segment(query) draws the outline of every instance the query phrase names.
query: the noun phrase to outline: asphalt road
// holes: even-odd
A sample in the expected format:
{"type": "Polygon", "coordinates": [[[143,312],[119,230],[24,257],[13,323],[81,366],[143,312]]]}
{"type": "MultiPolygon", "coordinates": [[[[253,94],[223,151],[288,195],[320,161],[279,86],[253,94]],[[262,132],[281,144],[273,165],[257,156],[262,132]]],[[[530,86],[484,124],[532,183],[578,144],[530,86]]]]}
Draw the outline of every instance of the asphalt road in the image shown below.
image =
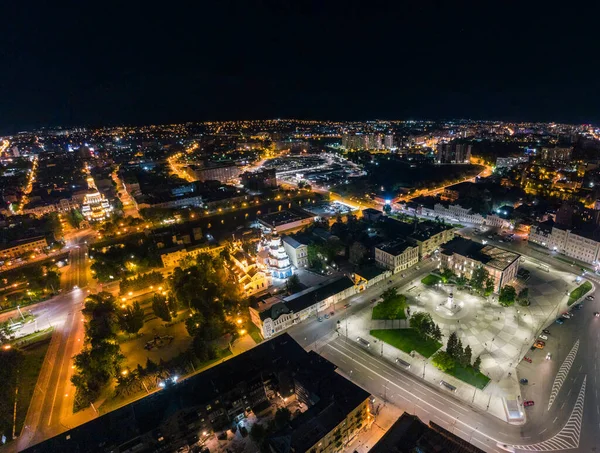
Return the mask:
{"type": "Polygon", "coordinates": [[[89,260],[87,256],[87,249],[82,235],[79,245],[71,248],[69,268],[62,274],[61,281],[62,293],[51,300],[33,307],[32,311],[36,317],[41,329],[47,322],[55,328],[45,360],[43,364],[27,415],[24,428],[18,440],[9,446],[9,450],[18,451],[62,432],[69,428],[65,423],[66,418],[71,414],[74,397],[74,388],[70,382],[72,371],[72,357],[81,350],[84,336],[84,325],[81,310],[84,299],[88,293],[87,288],[89,276],[89,260]]]}
{"type": "MultiPolygon", "coordinates": [[[[510,425],[487,413],[480,407],[474,407],[456,398],[438,383],[423,379],[378,356],[378,344],[366,349],[358,344],[350,331],[345,339],[344,316],[370,307],[370,301],[390,285],[386,283],[370,288],[351,299],[351,307],[345,310],[341,304],[336,305],[334,316],[322,322],[310,319],[288,331],[302,346],[313,348],[337,365],[342,373],[377,397],[380,404],[392,404],[427,421],[431,420],[487,451],[503,451],[496,443],[513,445],[516,451],[595,451],[600,445],[600,401],[597,394],[597,381],[600,375],[597,364],[600,335],[600,318],[593,317],[593,312],[600,311],[600,290],[596,293],[596,300],[584,302],[582,310],[574,310],[574,316],[563,325],[553,324],[547,328],[551,331],[544,350],[529,351],[526,355],[532,358],[532,364],[523,361],[517,368],[518,376],[529,379],[529,384],[522,387],[523,400],[534,400],[535,406],[526,409],[528,422],[522,426],[510,425]],[[336,337],[335,332],[339,319],[341,337],[336,337]],[[552,354],[552,360],[544,360],[547,352],[552,354]],[[554,394],[552,406],[548,405],[551,394],[554,394]]],[[[536,258],[562,270],[574,272],[577,268],[532,251],[536,258]]],[[[420,279],[435,263],[426,263],[418,271],[411,269],[406,279],[420,279]]],[[[517,251],[523,254],[530,252],[529,247],[519,244],[517,251]]],[[[399,275],[394,275],[392,286],[399,284],[404,279],[399,275]]],[[[600,279],[592,278],[600,288],[600,279]]]]}

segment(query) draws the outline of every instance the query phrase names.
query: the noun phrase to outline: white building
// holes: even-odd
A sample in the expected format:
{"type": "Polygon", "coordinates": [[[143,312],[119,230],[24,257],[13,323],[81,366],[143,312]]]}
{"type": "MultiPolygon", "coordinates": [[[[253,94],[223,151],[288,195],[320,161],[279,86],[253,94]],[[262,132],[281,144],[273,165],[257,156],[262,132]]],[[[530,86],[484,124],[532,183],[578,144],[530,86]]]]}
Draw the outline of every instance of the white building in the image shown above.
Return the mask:
{"type": "Polygon", "coordinates": [[[283,236],[282,240],[284,248],[293,266],[298,269],[308,267],[308,246],[299,242],[295,239],[289,236],[283,236]]]}
{"type": "Polygon", "coordinates": [[[594,231],[584,231],[572,230],[565,227],[554,225],[549,221],[533,227],[530,233],[529,241],[547,248],[579,261],[591,264],[596,264],[600,259],[600,235],[596,235],[594,231]]]}
{"type": "Polygon", "coordinates": [[[333,305],[355,294],[356,286],[350,278],[343,276],[325,281],[303,291],[284,298],[273,297],[260,303],[257,308],[249,308],[251,320],[260,330],[263,338],[269,338],[312,316],[318,317],[327,314],[333,305]]]}
{"type": "Polygon", "coordinates": [[[112,212],[112,208],[105,196],[95,189],[91,189],[85,196],[82,204],[81,211],[84,218],[88,221],[101,221],[109,218],[112,212]]]}
{"type": "Polygon", "coordinates": [[[406,269],[418,263],[419,259],[419,247],[403,240],[379,245],[375,247],[375,260],[377,264],[395,273],[406,269]]]}

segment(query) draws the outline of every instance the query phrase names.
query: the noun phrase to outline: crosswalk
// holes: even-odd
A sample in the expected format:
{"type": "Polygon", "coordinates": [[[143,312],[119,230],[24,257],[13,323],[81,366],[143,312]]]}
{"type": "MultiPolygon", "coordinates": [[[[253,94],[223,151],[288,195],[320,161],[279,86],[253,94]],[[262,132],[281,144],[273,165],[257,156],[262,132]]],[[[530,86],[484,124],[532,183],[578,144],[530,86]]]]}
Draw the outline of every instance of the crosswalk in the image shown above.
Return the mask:
{"type": "Polygon", "coordinates": [[[555,378],[549,400],[548,409],[549,411],[558,394],[570,370],[576,356],[579,346],[579,340],[577,340],[573,346],[571,350],[563,362],[555,378]]]}
{"type": "Polygon", "coordinates": [[[584,401],[587,376],[584,376],[583,383],[573,410],[567,422],[560,432],[551,438],[542,442],[530,445],[513,445],[514,451],[535,451],[539,452],[546,451],[563,451],[573,449],[577,449],[579,445],[583,417],[584,401]]]}

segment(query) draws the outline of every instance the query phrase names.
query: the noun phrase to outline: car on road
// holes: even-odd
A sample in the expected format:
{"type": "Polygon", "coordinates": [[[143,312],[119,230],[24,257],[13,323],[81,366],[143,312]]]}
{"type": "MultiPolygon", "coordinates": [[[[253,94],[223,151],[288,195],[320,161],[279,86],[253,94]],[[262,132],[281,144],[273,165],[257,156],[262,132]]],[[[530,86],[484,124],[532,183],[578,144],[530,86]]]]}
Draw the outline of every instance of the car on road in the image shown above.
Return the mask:
{"type": "Polygon", "coordinates": [[[528,400],[529,401],[524,401],[524,407],[529,407],[534,406],[534,401],[528,400]]]}
{"type": "Polygon", "coordinates": [[[583,305],[582,304],[578,304],[574,306],[575,311],[576,310],[579,310],[583,308],[583,305]]]}
{"type": "Polygon", "coordinates": [[[562,314],[562,318],[563,317],[567,319],[570,319],[572,316],[573,315],[568,312],[566,312],[562,314]]]}
{"type": "Polygon", "coordinates": [[[545,329],[541,331],[543,332],[543,333],[547,335],[550,335],[550,331],[547,329],[545,329]]]}
{"type": "Polygon", "coordinates": [[[325,314],[324,317],[325,319],[329,319],[330,317],[330,315],[329,314],[325,314]]]}
{"type": "Polygon", "coordinates": [[[598,312],[594,312],[594,316],[596,317],[600,317],[600,313],[598,312]]]}
{"type": "Polygon", "coordinates": [[[318,317],[318,321],[321,322],[323,321],[323,318],[322,317],[318,317]]]}
{"type": "Polygon", "coordinates": [[[548,340],[548,337],[546,335],[540,334],[538,338],[542,340],[548,340]]]}
{"type": "Polygon", "coordinates": [[[344,305],[345,310],[346,309],[352,306],[350,305],[352,304],[348,303],[344,305]]]}
{"type": "Polygon", "coordinates": [[[529,363],[532,363],[532,359],[528,357],[525,357],[522,359],[529,363]]]}
{"type": "Polygon", "coordinates": [[[545,347],[545,343],[542,341],[537,340],[533,345],[533,347],[539,349],[543,349],[545,347]]]}
{"type": "Polygon", "coordinates": [[[528,379],[524,378],[523,378],[519,380],[520,384],[524,384],[522,385],[528,384],[528,379]]]}
{"type": "Polygon", "coordinates": [[[551,360],[552,356],[552,354],[551,353],[547,353],[546,357],[544,358],[547,360],[551,360]]]}
{"type": "Polygon", "coordinates": [[[589,295],[585,298],[588,300],[594,300],[594,296],[593,295],[589,295]]]}
{"type": "Polygon", "coordinates": [[[560,318],[558,318],[555,322],[555,323],[560,325],[564,324],[564,319],[560,318]]]}

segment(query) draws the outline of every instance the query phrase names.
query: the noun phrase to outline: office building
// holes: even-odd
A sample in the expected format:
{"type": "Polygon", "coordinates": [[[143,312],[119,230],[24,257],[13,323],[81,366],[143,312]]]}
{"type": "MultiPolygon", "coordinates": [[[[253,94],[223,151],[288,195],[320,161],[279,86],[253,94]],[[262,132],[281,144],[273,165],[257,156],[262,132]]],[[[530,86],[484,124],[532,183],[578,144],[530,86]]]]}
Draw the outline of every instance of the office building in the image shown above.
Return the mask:
{"type": "Polygon", "coordinates": [[[471,279],[475,270],[482,266],[487,270],[490,276],[494,281],[494,290],[498,291],[504,286],[511,283],[516,277],[519,268],[519,264],[521,255],[490,245],[486,245],[474,242],[460,237],[457,237],[442,246],[440,255],[441,259],[441,267],[449,269],[456,274],[471,279]]]}
{"type": "Polygon", "coordinates": [[[270,168],[255,172],[245,172],[240,175],[242,185],[248,189],[253,190],[275,189],[277,187],[276,168],[270,168]]]}

